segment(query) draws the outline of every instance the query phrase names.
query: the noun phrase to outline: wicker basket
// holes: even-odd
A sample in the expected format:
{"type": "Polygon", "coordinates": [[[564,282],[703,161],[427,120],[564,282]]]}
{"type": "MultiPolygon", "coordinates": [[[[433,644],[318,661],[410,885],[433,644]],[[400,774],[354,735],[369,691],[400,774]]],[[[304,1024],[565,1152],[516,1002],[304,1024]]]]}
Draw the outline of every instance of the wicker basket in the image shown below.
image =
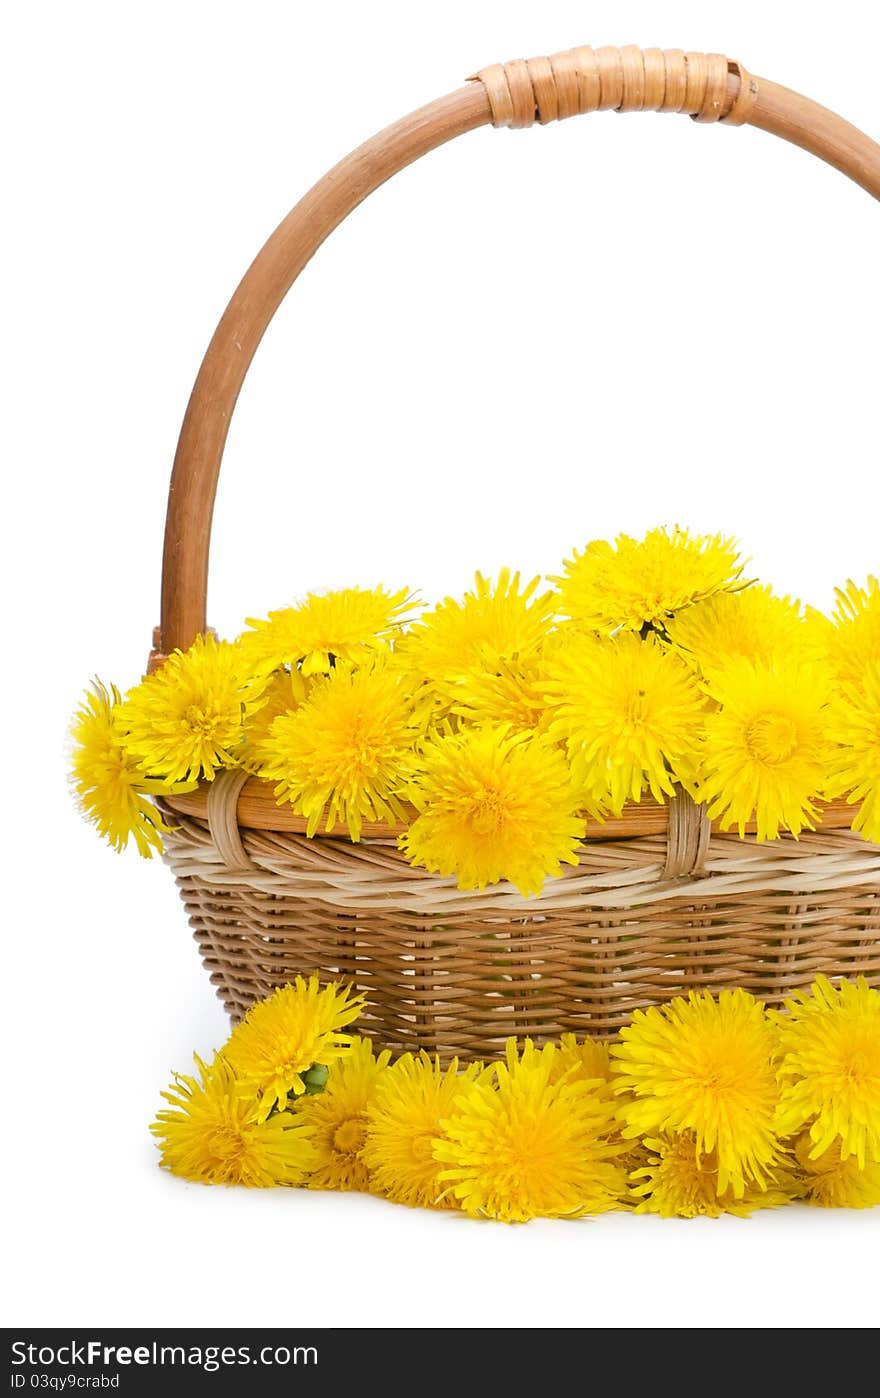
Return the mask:
{"type": "MultiPolygon", "coordinates": [[[[227,772],[195,793],[168,799],[164,806],[175,827],[165,846],[211,979],[233,1018],[298,972],[350,979],[367,993],[365,1031],[395,1049],[421,1048],[470,1058],[491,1053],[512,1033],[542,1040],[567,1031],[608,1037],[633,1011],[689,989],[742,985],[772,1004],[816,975],[861,975],[880,986],[880,850],[850,831],[851,808],[829,805],[817,832],[769,843],[717,833],[699,808],[683,794],[666,807],[642,804],[601,826],[590,824],[580,863],[528,901],[508,885],[462,894],[453,882],[410,867],[387,827],[366,827],[359,845],[339,833],[307,840],[302,819],[276,804],[270,787],[240,772],[227,772]]],[[[520,127],[602,109],[673,111],[732,125],[749,123],[805,147],[880,197],[880,146],[827,110],[775,84],[758,80],[724,57],[655,50],[579,48],[560,55],[487,68],[465,85],[391,126],[345,159],[307,194],[267,242],[234,295],[207,352],[187,410],[174,466],[165,539],[162,612],[151,664],[204,631],[209,532],[216,483],[229,421],[244,377],[263,333],[286,292],[323,240],[369,193],[410,162],[456,136],[486,124],[520,127]]]]}

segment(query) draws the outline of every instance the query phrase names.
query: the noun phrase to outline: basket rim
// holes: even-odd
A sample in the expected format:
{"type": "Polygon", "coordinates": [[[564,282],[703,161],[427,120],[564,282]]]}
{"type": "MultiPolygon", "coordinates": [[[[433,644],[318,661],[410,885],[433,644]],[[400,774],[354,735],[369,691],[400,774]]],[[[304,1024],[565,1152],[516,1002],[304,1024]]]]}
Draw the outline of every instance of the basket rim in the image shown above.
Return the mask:
{"type": "MultiPolygon", "coordinates": [[[[274,784],[253,775],[245,781],[238,796],[236,819],[240,828],[305,835],[307,828],[307,818],[297,814],[289,804],[278,805],[275,798],[274,784]]],[[[587,841],[607,841],[668,834],[670,805],[649,798],[637,803],[629,803],[618,818],[610,816],[603,821],[585,814],[587,841]]],[[[166,807],[178,814],[207,820],[211,782],[202,780],[195,790],[184,793],[163,793],[161,800],[166,807]]],[[[850,830],[857,804],[841,799],[816,803],[822,815],[815,825],[816,831],[850,830]]],[[[392,840],[405,833],[407,824],[364,821],[361,840],[392,840]]],[[[337,821],[330,829],[322,825],[315,838],[351,839],[347,826],[337,821]]],[[[753,820],[745,825],[745,835],[755,835],[757,826],[753,820]]],[[[723,833],[720,818],[711,822],[712,833],[723,833]]],[[[405,807],[415,820],[418,813],[414,807],[405,807]]]]}

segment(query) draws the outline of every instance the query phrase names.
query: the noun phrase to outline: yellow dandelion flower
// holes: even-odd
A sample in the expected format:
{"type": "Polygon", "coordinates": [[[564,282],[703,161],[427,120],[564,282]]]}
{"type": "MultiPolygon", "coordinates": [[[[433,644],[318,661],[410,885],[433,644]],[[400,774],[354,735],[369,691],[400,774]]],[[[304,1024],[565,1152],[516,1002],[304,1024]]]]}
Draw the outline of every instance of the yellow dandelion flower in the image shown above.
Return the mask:
{"type": "Polygon", "coordinates": [[[646,1138],[644,1143],[648,1151],[647,1163],[631,1172],[632,1192],[639,1201],[634,1212],[641,1214],[650,1213],[666,1217],[691,1218],[701,1216],[716,1218],[727,1212],[744,1218],[759,1208],[776,1207],[789,1203],[793,1196],[793,1188],[782,1171],[772,1177],[766,1189],[748,1181],[738,1197],[729,1185],[722,1193],[718,1189],[718,1167],[715,1152],[701,1153],[692,1133],[646,1138]]]}
{"type": "Polygon", "coordinates": [[[187,652],[175,651],[160,667],[129,692],[119,710],[118,721],[125,748],[145,773],[168,784],[205,777],[210,781],[218,768],[236,765],[242,741],[244,720],[262,703],[262,686],[245,675],[239,648],[208,635],[197,638],[187,652]]]}
{"type": "Polygon", "coordinates": [[[844,1160],[853,1155],[861,1168],[868,1162],[880,1163],[880,992],[869,987],[863,976],[834,985],[825,977],[819,975],[809,991],[798,991],[785,1005],[786,1013],[773,1015],[779,1039],[778,1079],[781,1087],[776,1126],[780,1134],[793,1136],[808,1126],[813,1158],[817,1158],[837,1144],[844,1160]]]}
{"type": "Polygon", "coordinates": [[[622,533],[613,545],[606,541],[593,541],[564,564],[565,576],[553,579],[560,585],[561,610],[574,622],[596,632],[611,633],[621,628],[638,632],[649,626],[662,630],[670,617],[691,604],[744,585],[741,580],[743,568],[735,542],[718,534],[713,536],[691,535],[686,529],[661,527],[650,530],[640,542],[622,533]]]}
{"type": "Polygon", "coordinates": [[[391,1054],[387,1049],[375,1056],[371,1040],[357,1037],[347,1055],[334,1064],[322,1092],[298,1098],[294,1108],[310,1129],[310,1139],[317,1157],[307,1184],[311,1189],[366,1192],[369,1188],[369,1172],[363,1158],[368,1126],[367,1110],[379,1079],[388,1068],[391,1054]]]}
{"type": "Polygon", "coordinates": [[[770,665],[777,654],[790,655],[796,653],[816,657],[821,653],[820,644],[803,618],[799,602],[775,595],[770,587],[753,585],[732,593],[720,593],[685,609],[669,619],[666,629],[671,644],[685,660],[706,673],[735,656],[770,665]]]}
{"type": "Polygon", "coordinates": [[[413,704],[404,672],[379,661],[357,671],[339,663],[328,676],[315,682],[306,701],[293,713],[275,718],[257,753],[260,775],[275,783],[276,799],[290,801],[295,811],[307,818],[307,835],[314,836],[326,812],[326,831],[343,820],[354,842],[360,839],[363,821],[403,822],[405,814],[398,791],[412,764],[413,746],[423,722],[413,704]]]}
{"type": "Polygon", "coordinates": [[[117,851],[124,849],[132,838],[141,856],[151,858],[154,850],[162,850],[161,832],[168,829],[157,809],[147,797],[150,787],[123,745],[115,720],[120,702],[119,692],[113,686],[109,692],[98,680],[86,694],[73,719],[71,734],[75,746],[72,759],[71,781],[82,813],[117,851]]]}
{"type": "Polygon", "coordinates": [[[688,998],[677,997],[661,1008],[636,1011],[611,1048],[617,1091],[632,1094],[617,1108],[624,1125],[623,1136],[693,1133],[700,1156],[715,1153],[719,1193],[743,1198],[748,1182],[766,1188],[778,1159],[778,1145],[774,1129],[777,1089],[772,1059],[776,1040],[762,1004],[742,989],[721,992],[717,1000],[707,993],[690,992],[688,998]]]}
{"type": "Polygon", "coordinates": [[[822,665],[785,656],[766,666],[736,657],[711,674],[709,691],[720,707],[705,718],[704,771],[699,797],[709,804],[709,816],[721,816],[723,830],[736,826],[742,837],[750,820],[756,822],[758,840],[775,839],[783,829],[797,836],[803,828],[813,828],[818,813],[814,802],[827,784],[831,756],[827,733],[828,674],[822,665]]]}
{"type": "Polygon", "coordinates": [[[851,803],[861,802],[853,822],[853,828],[861,832],[866,839],[880,844],[880,661],[867,666],[860,683],[844,683],[830,706],[828,721],[828,737],[835,746],[830,762],[829,790],[832,795],[845,794],[851,803]]]}
{"type": "Polygon", "coordinates": [[[613,639],[585,635],[577,637],[548,664],[547,696],[553,715],[548,735],[566,743],[572,778],[588,810],[608,809],[618,815],[628,801],[638,801],[647,790],[660,802],[674,793],[677,782],[692,788],[696,776],[700,726],[705,701],[687,664],[652,637],[643,640],[628,632],[613,639]]]}
{"type": "Polygon", "coordinates": [[[850,580],[844,589],[836,589],[837,605],[834,614],[832,626],[825,628],[824,635],[829,659],[837,676],[845,682],[860,683],[865,671],[880,655],[880,581],[875,577],[869,576],[865,587],[860,587],[850,580]]]}
{"type": "Polygon", "coordinates": [[[473,726],[505,726],[515,732],[540,732],[545,728],[547,720],[544,661],[539,653],[520,660],[499,660],[494,668],[480,671],[475,669],[448,686],[448,693],[455,696],[450,711],[473,726]]]}
{"type": "Polygon", "coordinates": [[[322,987],[316,974],[307,981],[301,976],[251,1007],[232,1033],[223,1053],[245,1092],[257,1099],[258,1119],[264,1120],[276,1105],[282,1111],[287,1105],[288,1094],[302,1094],[306,1087],[302,1077],[315,1064],[331,1066],[351,1048],[352,1036],[341,1031],[358,1018],[363,1008],[363,995],[353,996],[351,989],[332,982],[322,987]]]}
{"type": "Polygon", "coordinates": [[[199,1079],[176,1074],[173,1087],[162,1095],[172,1108],[161,1110],[151,1128],[161,1149],[161,1164],[173,1173],[193,1182],[237,1184],[253,1187],[301,1184],[315,1163],[315,1154],[306,1128],[292,1113],[281,1113],[264,1121],[253,1099],[244,1095],[223,1055],[218,1055],[210,1067],[196,1057],[199,1079]]]}
{"type": "MultiPolygon", "coordinates": [[[[550,1080],[554,1082],[561,1080],[590,1082],[595,1091],[612,1091],[613,1074],[608,1043],[588,1037],[580,1041],[574,1034],[566,1033],[561,1036],[550,1080]]],[[[619,1145],[621,1166],[626,1171],[644,1162],[645,1154],[641,1140],[624,1139],[621,1133],[621,1122],[616,1118],[609,1136],[610,1140],[619,1145]]]]}
{"type": "Polygon", "coordinates": [[[820,1207],[863,1209],[880,1205],[880,1162],[867,1161],[862,1168],[854,1156],[841,1157],[840,1141],[835,1142],[816,1158],[809,1133],[804,1133],[795,1143],[795,1154],[802,1173],[803,1197],[806,1203],[820,1207]]]}
{"type": "Polygon", "coordinates": [[[329,673],[336,660],[359,666],[400,635],[413,605],[413,597],[406,588],[390,594],[381,586],[371,590],[356,587],[319,594],[309,593],[300,605],[270,612],[267,620],[246,619],[251,631],[243,633],[240,642],[246,661],[255,673],[265,673],[283,666],[300,667],[304,676],[329,673]]]}
{"type": "Polygon", "coordinates": [[[555,601],[554,593],[536,594],[540,579],[536,577],[521,589],[520,575],[503,568],[495,584],[477,572],[474,592],[467,592],[461,602],[448,597],[413,625],[402,648],[414,670],[442,691],[451,702],[456,699],[456,685],[472,673],[496,672],[502,663],[526,659],[538,651],[552,624],[555,601]]]}
{"type": "Polygon", "coordinates": [[[455,1098],[483,1071],[479,1065],[469,1065],[460,1073],[457,1058],[445,1069],[422,1050],[419,1055],[404,1054],[380,1077],[367,1109],[368,1129],[361,1156],[369,1172],[371,1190],[396,1202],[412,1206],[452,1206],[452,1200],[442,1198],[443,1190],[439,1180],[441,1165],[434,1158],[434,1141],[441,1132],[441,1119],[451,1114],[455,1098]]]}
{"type": "Polygon", "coordinates": [[[305,702],[314,682],[303,677],[300,670],[288,671],[282,668],[267,678],[260,706],[246,716],[243,723],[244,746],[241,755],[241,764],[254,771],[259,765],[259,749],[269,735],[274,719],[282,715],[290,716],[305,702]]]}
{"type": "Polygon", "coordinates": [[[564,1078],[569,1081],[611,1082],[612,1076],[609,1043],[589,1037],[579,1040],[573,1033],[566,1033],[561,1036],[559,1047],[553,1061],[551,1081],[555,1082],[564,1078]]]}
{"type": "Polygon", "coordinates": [[[558,1050],[552,1043],[539,1051],[528,1038],[519,1054],[514,1038],[506,1044],[505,1061],[494,1065],[494,1082],[486,1075],[459,1095],[434,1145],[434,1155],[443,1167],[439,1177],[469,1214],[513,1223],[537,1217],[573,1217],[614,1209],[625,1187],[625,1175],[617,1160],[619,1149],[610,1138],[614,1128],[614,1105],[609,1093],[598,1090],[598,1084],[573,1077],[556,1078],[558,1050]]]}
{"type": "Polygon", "coordinates": [[[560,873],[560,863],[578,864],[577,847],[585,832],[585,824],[576,814],[577,803],[563,755],[545,739],[510,733],[501,727],[468,730],[427,740],[419,752],[419,769],[406,791],[420,813],[399,841],[412,863],[444,875],[456,875],[460,889],[484,888],[487,884],[509,879],[525,897],[539,892],[546,878],[560,873]]]}

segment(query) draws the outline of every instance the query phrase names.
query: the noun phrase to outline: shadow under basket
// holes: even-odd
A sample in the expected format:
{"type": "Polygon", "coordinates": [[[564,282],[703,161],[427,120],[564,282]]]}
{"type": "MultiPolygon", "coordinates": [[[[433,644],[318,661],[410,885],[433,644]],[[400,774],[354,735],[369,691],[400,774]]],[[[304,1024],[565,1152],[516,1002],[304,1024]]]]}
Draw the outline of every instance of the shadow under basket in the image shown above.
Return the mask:
{"type": "Polygon", "coordinates": [[[636,808],[628,823],[667,824],[666,833],[588,840],[577,867],[569,867],[530,900],[505,883],[480,892],[460,892],[453,881],[412,868],[391,838],[350,839],[238,827],[235,814],[240,784],[230,772],[208,794],[204,818],[167,806],[166,817],[174,827],[164,844],[211,980],[234,1021],[255,1001],[302,973],[349,981],[366,994],[367,1010],[358,1027],[383,1046],[472,1059],[496,1055],[510,1034],[546,1041],[566,1032],[609,1038],[639,1009],[690,991],[742,986],[773,1005],[819,974],[863,976],[880,987],[880,849],[848,829],[828,829],[771,842],[712,832],[701,808],[682,793],[667,807],[636,808]]]}
{"type": "MultiPolygon", "coordinates": [[[[880,850],[850,830],[852,808],[827,807],[817,832],[767,843],[711,830],[703,812],[683,795],[666,807],[637,806],[601,828],[592,823],[579,862],[530,900],[504,885],[473,893],[409,866],[390,831],[371,827],[358,845],[339,834],[308,839],[290,810],[276,807],[270,789],[230,771],[193,793],[161,803],[172,827],[165,848],[213,983],[233,1017],[300,973],[351,980],[366,996],[365,1032],[396,1050],[419,1049],[471,1058],[496,1053],[508,1035],[530,1035],[540,1042],[568,1031],[608,1038],[635,1010],[690,990],[743,986],[773,1005],[820,973],[880,980],[880,850]]],[[[213,504],[227,432],[243,381],[263,334],[288,290],[327,236],[379,185],[429,151],[482,126],[521,128],[602,110],[678,112],[723,127],[752,126],[801,146],[880,198],[880,145],[827,109],[718,55],[654,49],[582,47],[548,57],[489,66],[456,90],[396,122],[345,158],[307,193],[265,244],[231,300],[207,351],[187,408],[176,454],[166,522],[161,616],[150,667],[205,632],[209,542],[213,504]]],[[[466,325],[462,332],[483,335],[489,353],[505,352],[503,330],[466,325]]],[[[536,353],[552,333],[537,323],[536,353]]],[[[304,479],[302,514],[308,519],[308,478],[304,479]]]]}

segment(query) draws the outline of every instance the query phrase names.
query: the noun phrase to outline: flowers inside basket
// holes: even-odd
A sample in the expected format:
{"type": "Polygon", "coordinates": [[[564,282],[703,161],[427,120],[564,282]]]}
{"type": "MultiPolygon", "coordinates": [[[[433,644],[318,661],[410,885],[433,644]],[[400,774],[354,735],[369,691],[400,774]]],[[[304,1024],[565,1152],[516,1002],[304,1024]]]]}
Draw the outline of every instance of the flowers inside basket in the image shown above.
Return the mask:
{"type": "Polygon", "coordinates": [[[547,590],[504,571],[493,584],[478,574],[473,592],[419,612],[407,591],[352,589],[315,596],[256,621],[233,643],[202,637],[122,696],[99,685],[87,696],[75,720],[74,779],[83,810],[117,850],[131,841],[147,856],[160,847],[169,822],[152,798],[187,794],[227,769],[263,779],[302,822],[308,838],[343,827],[355,843],[366,826],[396,836],[409,861],[471,890],[507,880],[526,896],[536,895],[564,864],[575,864],[590,822],[621,818],[629,805],[648,799],[662,804],[683,789],[725,828],[766,840],[815,828],[825,802],[850,804],[852,825],[869,840],[880,841],[880,587],[872,577],[863,588],[849,582],[830,618],[748,580],[733,542],[660,527],[640,541],[592,542],[574,556],[547,590]]]}

